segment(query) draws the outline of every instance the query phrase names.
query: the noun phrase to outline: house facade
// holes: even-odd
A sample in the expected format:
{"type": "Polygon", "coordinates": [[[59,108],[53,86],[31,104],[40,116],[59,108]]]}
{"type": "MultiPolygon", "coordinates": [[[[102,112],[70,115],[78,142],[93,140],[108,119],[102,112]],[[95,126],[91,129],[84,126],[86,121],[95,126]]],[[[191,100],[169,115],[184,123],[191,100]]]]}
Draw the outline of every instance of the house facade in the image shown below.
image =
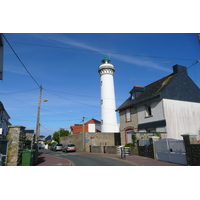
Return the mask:
{"type": "Polygon", "coordinates": [[[3,80],[3,61],[4,47],[2,34],[0,32],[0,80],[3,80]]]}
{"type": "Polygon", "coordinates": [[[145,135],[153,133],[158,134],[162,137],[172,138],[177,139],[182,139],[182,134],[194,134],[199,135],[200,131],[200,90],[198,86],[191,80],[187,73],[187,68],[183,66],[177,65],[173,65],[173,73],[150,84],[144,87],[140,87],[136,86],[130,91],[130,96],[118,109],[120,116],[120,129],[122,144],[125,144],[131,142],[130,138],[131,134],[139,134],[140,137],[145,135]]]}
{"type": "Polygon", "coordinates": [[[70,134],[72,134],[84,132],[100,132],[101,130],[101,122],[97,120],[92,118],[92,119],[88,121],[85,123],[83,124],[85,125],[79,124],[76,125],[76,123],[74,126],[70,126],[71,132],[70,130],[70,134]]]}
{"type": "Polygon", "coordinates": [[[3,103],[1,101],[0,104],[0,136],[5,137],[8,133],[8,125],[11,125],[9,121],[10,117],[4,107],[3,103]]]}

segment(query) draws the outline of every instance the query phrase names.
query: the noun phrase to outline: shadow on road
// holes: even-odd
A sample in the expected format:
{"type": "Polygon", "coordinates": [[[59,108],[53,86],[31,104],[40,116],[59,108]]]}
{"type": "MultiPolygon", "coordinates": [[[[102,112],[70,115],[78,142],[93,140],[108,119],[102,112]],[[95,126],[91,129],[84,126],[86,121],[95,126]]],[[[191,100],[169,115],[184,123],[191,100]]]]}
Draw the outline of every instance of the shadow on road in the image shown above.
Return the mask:
{"type": "Polygon", "coordinates": [[[42,156],[43,152],[38,152],[37,164],[35,165],[38,165],[44,162],[45,162],[45,157],[42,156]]]}

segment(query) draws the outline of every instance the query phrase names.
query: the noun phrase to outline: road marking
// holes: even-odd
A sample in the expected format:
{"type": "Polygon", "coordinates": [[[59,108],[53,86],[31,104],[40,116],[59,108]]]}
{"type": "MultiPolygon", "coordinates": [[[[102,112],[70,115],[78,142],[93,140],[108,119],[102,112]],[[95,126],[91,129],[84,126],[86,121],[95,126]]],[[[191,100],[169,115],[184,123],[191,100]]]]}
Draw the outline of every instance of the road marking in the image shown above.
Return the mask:
{"type": "Polygon", "coordinates": [[[58,163],[53,165],[58,165],[59,166],[63,165],[63,163],[58,163]]]}

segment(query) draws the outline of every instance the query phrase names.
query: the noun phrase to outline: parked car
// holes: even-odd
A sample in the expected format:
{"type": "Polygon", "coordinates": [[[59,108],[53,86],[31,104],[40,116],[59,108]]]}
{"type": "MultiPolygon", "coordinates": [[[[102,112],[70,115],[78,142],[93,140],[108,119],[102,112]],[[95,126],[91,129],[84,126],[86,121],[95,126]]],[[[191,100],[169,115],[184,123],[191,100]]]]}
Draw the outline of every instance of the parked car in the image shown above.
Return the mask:
{"type": "Polygon", "coordinates": [[[56,144],[53,148],[54,151],[61,151],[63,149],[63,145],[61,144],[56,144]]]}
{"type": "Polygon", "coordinates": [[[64,145],[62,151],[63,152],[76,152],[76,146],[73,144],[66,144],[68,145],[64,145]]]}
{"type": "Polygon", "coordinates": [[[50,150],[53,150],[55,146],[55,144],[50,146],[50,150]]]}

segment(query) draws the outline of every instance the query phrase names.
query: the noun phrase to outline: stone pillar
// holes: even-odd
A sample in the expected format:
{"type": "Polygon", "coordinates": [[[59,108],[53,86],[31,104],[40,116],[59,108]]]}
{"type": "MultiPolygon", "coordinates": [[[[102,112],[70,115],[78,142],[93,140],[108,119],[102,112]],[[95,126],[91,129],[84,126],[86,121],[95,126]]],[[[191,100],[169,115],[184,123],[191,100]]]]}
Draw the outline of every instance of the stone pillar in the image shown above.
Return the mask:
{"type": "Polygon", "coordinates": [[[150,140],[150,144],[154,144],[153,145],[154,159],[157,160],[156,151],[155,146],[155,142],[161,139],[159,138],[161,137],[156,136],[152,136],[148,139],[150,140]]]}
{"type": "Polygon", "coordinates": [[[191,149],[190,144],[197,144],[197,142],[196,135],[193,135],[185,134],[180,136],[184,137],[183,138],[185,148],[186,152],[186,157],[188,165],[194,165],[193,160],[193,154],[191,149]]]}
{"type": "Polygon", "coordinates": [[[20,152],[23,148],[24,144],[24,140],[25,136],[24,131],[25,127],[23,126],[9,126],[8,136],[7,137],[9,141],[8,142],[8,153],[7,162],[7,166],[17,166],[21,165],[21,152],[20,152]]]}

